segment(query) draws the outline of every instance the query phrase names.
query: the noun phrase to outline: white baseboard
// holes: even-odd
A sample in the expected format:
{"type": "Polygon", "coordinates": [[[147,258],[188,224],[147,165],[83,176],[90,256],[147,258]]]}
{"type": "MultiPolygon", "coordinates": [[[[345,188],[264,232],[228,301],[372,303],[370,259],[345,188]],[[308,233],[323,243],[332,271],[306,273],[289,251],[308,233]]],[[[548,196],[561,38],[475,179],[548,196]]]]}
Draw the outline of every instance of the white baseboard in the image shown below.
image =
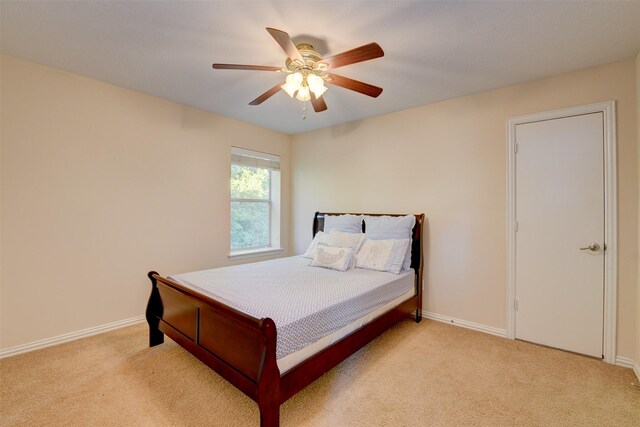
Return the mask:
{"type": "Polygon", "coordinates": [[[615,361],[615,365],[627,368],[633,369],[634,367],[634,360],[632,359],[620,356],[617,356],[615,361]]]}
{"type": "Polygon", "coordinates": [[[60,344],[110,331],[131,325],[143,322],[146,316],[143,315],[119,321],[70,333],[65,334],[50,338],[36,341],[29,343],[1,350],[0,351],[0,359],[60,344]]]}
{"type": "Polygon", "coordinates": [[[506,330],[488,326],[476,323],[441,315],[435,313],[427,312],[423,312],[421,317],[462,327],[473,330],[501,337],[506,338],[506,330]]]}
{"type": "MultiPolygon", "coordinates": [[[[458,326],[493,335],[506,338],[506,330],[475,323],[438,314],[429,312],[423,312],[421,317],[458,326]]],[[[615,361],[615,365],[627,368],[633,369],[633,370],[640,381],[640,361],[635,361],[629,358],[617,356],[615,361]]]]}

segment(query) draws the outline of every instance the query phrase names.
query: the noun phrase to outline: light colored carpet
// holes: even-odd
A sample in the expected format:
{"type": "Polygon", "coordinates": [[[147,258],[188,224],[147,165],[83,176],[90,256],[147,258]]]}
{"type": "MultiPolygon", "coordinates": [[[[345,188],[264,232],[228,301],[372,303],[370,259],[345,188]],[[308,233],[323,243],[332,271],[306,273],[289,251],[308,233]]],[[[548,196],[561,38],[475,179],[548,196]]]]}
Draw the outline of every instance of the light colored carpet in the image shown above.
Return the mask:
{"type": "MultiPolygon", "coordinates": [[[[517,341],[508,340],[432,321],[417,323],[406,321],[392,329],[292,398],[281,407],[281,426],[640,426],[640,392],[629,385],[635,378],[632,370],[606,364],[597,360],[517,341]]],[[[7,359],[0,361],[1,389],[0,396],[1,426],[259,426],[259,416],[256,404],[170,340],[159,346],[148,349],[146,323],[7,359]]]]}

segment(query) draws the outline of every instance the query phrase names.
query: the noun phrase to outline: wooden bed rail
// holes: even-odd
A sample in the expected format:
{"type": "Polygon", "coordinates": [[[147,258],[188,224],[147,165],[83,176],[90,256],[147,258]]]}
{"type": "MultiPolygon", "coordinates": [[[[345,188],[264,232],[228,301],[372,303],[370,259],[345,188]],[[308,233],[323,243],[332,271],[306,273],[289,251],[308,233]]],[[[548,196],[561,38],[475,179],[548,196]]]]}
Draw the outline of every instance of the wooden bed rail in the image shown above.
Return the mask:
{"type": "Polygon", "coordinates": [[[278,392],[274,393],[274,384],[279,384],[279,372],[276,361],[276,326],[271,318],[258,319],[234,309],[220,302],[185,287],[152,271],[147,274],[153,287],[146,311],[146,317],[150,327],[149,338],[151,347],[163,343],[165,334],[185,348],[259,404],[261,419],[277,417],[269,423],[266,419],[262,425],[277,425],[280,401],[278,392]]]}

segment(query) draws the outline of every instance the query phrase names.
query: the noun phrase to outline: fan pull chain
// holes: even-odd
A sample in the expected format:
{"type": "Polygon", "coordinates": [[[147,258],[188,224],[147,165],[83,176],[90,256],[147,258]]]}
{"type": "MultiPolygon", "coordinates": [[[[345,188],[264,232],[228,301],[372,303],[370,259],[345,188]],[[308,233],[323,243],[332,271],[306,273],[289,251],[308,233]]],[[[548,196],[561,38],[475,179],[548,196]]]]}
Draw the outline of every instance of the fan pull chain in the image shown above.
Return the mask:
{"type": "Polygon", "coordinates": [[[303,104],[302,115],[302,120],[306,120],[307,116],[307,103],[306,100],[303,104]]]}

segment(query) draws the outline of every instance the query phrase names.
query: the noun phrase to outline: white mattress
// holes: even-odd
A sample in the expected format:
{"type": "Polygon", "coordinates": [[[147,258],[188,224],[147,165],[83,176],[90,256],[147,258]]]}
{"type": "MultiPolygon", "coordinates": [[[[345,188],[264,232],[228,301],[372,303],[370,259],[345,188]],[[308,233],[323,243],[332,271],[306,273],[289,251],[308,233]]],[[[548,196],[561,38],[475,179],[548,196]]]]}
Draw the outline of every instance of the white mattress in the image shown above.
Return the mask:
{"type": "Polygon", "coordinates": [[[296,366],[317,353],[333,344],[392,309],[398,306],[415,295],[415,290],[411,289],[406,293],[379,308],[356,320],[336,331],[301,349],[277,360],[277,363],[281,376],[296,366]]]}
{"type": "MultiPolygon", "coordinates": [[[[298,256],[267,261],[181,274],[170,276],[171,279],[257,318],[271,317],[277,328],[277,341],[276,356],[279,361],[352,324],[356,324],[372,313],[390,303],[398,301],[394,306],[407,299],[406,295],[413,295],[415,274],[413,270],[398,275],[358,268],[344,272],[309,266],[309,259],[298,256]]],[[[304,360],[293,357],[280,369],[282,373],[304,360]]],[[[331,344],[315,350],[312,354],[331,344]]]]}

